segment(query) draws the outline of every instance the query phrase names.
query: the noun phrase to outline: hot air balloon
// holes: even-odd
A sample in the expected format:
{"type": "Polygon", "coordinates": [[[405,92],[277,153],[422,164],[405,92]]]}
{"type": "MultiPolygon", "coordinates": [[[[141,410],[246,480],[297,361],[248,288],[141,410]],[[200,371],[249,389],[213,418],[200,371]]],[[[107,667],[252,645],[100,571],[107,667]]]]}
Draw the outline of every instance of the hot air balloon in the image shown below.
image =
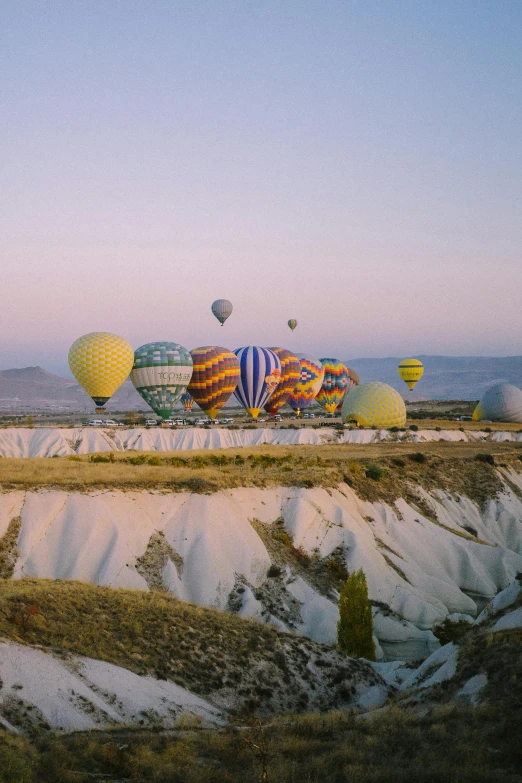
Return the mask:
{"type": "Polygon", "coordinates": [[[290,406],[300,415],[301,411],[310,405],[320,390],[323,381],[324,373],[324,369],[320,360],[306,354],[296,354],[301,366],[300,374],[300,378],[294,389],[290,394],[287,401],[290,406]]]}
{"type": "Polygon", "coordinates": [[[511,384],[505,383],[500,383],[494,385],[486,391],[473,413],[473,421],[486,420],[504,422],[511,422],[522,423],[522,391],[517,387],[511,384]]]}
{"type": "Polygon", "coordinates": [[[193,406],[194,402],[194,400],[190,393],[187,391],[183,393],[180,399],[181,403],[182,403],[184,408],[187,412],[191,410],[193,406]]]}
{"type": "Polygon", "coordinates": [[[265,404],[264,409],[272,416],[276,414],[281,406],[285,403],[299,380],[300,376],[300,363],[298,358],[292,353],[285,349],[277,347],[273,347],[269,349],[274,352],[279,358],[281,363],[281,379],[276,389],[265,404]]]}
{"type": "Polygon", "coordinates": [[[202,410],[213,420],[234,391],[239,380],[240,372],[239,363],[235,354],[228,349],[216,346],[207,346],[197,348],[191,351],[193,362],[193,372],[191,381],[188,387],[188,391],[202,410]]]}
{"type": "Polygon", "coordinates": [[[294,331],[298,323],[296,319],[291,319],[288,321],[288,325],[291,330],[294,331]]]}
{"type": "Polygon", "coordinates": [[[108,332],[92,332],[81,337],[74,342],[69,351],[68,360],[71,371],[76,380],[92,398],[97,407],[97,411],[103,412],[106,403],[127,377],[132,368],[134,356],[131,346],[123,338],[108,332]]]}
{"type": "Polygon", "coordinates": [[[181,345],[173,342],[154,342],[143,345],[134,352],[134,363],[130,377],[137,391],[154,411],[163,419],[167,419],[185,391],[192,375],[192,358],[188,350],[181,345]]]}
{"type": "Polygon", "coordinates": [[[221,324],[223,326],[224,323],[232,313],[233,307],[231,302],[225,299],[218,299],[213,302],[211,309],[213,314],[221,324]]]}
{"type": "Polygon", "coordinates": [[[416,359],[405,359],[399,364],[398,373],[401,379],[406,383],[410,390],[412,390],[416,384],[422,377],[424,370],[422,363],[416,359]]]}
{"type": "MultiPolygon", "coordinates": [[[[346,366],[348,373],[349,379],[348,384],[345,395],[358,386],[360,382],[360,379],[356,371],[346,366]]],[[[344,397],[337,406],[336,413],[340,415],[341,414],[344,397]]]]}
{"type": "Polygon", "coordinates": [[[322,358],[320,360],[325,370],[322,385],[315,399],[326,411],[333,414],[338,406],[342,402],[351,382],[348,369],[341,361],[331,358],[322,358]]]}
{"type": "Polygon", "coordinates": [[[406,407],[400,394],[390,386],[381,382],[369,382],[359,386],[346,395],[343,403],[342,414],[342,422],[355,421],[358,426],[369,427],[381,427],[386,428],[394,426],[403,427],[406,421],[406,407]]]}
{"type": "Polygon", "coordinates": [[[234,394],[238,400],[253,418],[256,419],[261,410],[277,387],[281,379],[281,363],[279,357],[270,349],[254,346],[238,348],[234,352],[239,360],[240,368],[240,378],[234,394]]]}

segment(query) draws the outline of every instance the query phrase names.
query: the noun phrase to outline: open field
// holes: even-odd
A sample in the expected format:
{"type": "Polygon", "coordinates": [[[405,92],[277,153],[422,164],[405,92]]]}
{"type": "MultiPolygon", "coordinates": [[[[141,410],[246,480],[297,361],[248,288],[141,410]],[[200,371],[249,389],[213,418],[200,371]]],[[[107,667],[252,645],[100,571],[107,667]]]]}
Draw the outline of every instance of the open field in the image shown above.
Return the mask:
{"type": "Polygon", "coordinates": [[[475,500],[494,494],[500,483],[494,469],[495,465],[513,465],[518,471],[522,457],[522,443],[467,442],[397,443],[384,442],[366,445],[274,446],[262,446],[251,448],[164,453],[131,452],[94,454],[59,458],[0,459],[0,485],[3,490],[58,488],[74,491],[87,491],[97,489],[141,489],[167,491],[211,492],[234,487],[301,486],[335,486],[344,481],[354,488],[361,497],[370,500],[404,497],[412,485],[418,484],[427,489],[444,487],[449,490],[459,491],[475,500]]]}

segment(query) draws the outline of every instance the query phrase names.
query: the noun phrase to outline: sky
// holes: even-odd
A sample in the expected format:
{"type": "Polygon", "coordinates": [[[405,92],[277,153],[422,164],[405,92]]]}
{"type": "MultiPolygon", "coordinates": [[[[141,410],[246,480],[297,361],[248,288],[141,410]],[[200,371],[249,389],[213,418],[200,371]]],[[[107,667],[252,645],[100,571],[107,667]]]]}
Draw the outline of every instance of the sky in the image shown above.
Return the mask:
{"type": "Polygon", "coordinates": [[[37,365],[65,374],[69,344],[88,331],[113,331],[135,346],[155,340],[172,340],[191,348],[202,345],[280,345],[319,356],[522,355],[522,4],[517,0],[255,0],[142,0],[2,1],[0,14],[0,369],[37,365]],[[222,328],[209,312],[213,299],[223,297],[232,300],[235,312],[222,328]],[[294,334],[285,325],[290,317],[299,320],[294,334]]]}

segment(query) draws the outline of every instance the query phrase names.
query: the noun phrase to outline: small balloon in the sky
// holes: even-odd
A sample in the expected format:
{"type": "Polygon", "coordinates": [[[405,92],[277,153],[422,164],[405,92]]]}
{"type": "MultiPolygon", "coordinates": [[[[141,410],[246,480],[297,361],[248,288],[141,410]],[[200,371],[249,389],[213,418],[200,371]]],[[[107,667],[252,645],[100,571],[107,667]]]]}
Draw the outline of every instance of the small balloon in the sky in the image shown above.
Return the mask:
{"type": "Polygon", "coordinates": [[[296,319],[291,319],[288,321],[288,325],[291,330],[294,331],[298,323],[296,319]]]}
{"type": "Polygon", "coordinates": [[[232,303],[228,300],[224,299],[219,299],[214,301],[211,307],[213,314],[221,324],[223,326],[224,323],[232,313],[233,309],[232,303]]]}
{"type": "Polygon", "coordinates": [[[416,384],[421,378],[424,372],[423,363],[416,359],[405,359],[399,364],[398,373],[401,379],[406,383],[410,390],[412,390],[416,384]]]}

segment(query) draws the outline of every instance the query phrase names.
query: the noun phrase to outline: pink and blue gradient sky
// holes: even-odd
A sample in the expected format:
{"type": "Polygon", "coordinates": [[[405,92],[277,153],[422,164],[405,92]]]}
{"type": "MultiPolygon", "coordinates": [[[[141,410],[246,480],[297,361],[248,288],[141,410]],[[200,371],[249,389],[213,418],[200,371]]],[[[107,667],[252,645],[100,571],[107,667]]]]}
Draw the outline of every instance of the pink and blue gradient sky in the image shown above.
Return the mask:
{"type": "Polygon", "coordinates": [[[442,0],[438,2],[363,0],[234,0],[96,0],[92,2],[4,0],[0,12],[1,253],[0,368],[37,364],[64,373],[69,343],[88,330],[111,330],[126,337],[134,347],[155,339],[175,340],[187,346],[216,343],[233,348],[247,344],[277,345],[342,357],[430,354],[522,354],[522,4],[516,0],[442,0]],[[210,303],[217,297],[231,298],[236,311],[222,330],[210,313],[210,303]],[[285,325],[290,316],[300,321],[293,335],[285,325]]]}

